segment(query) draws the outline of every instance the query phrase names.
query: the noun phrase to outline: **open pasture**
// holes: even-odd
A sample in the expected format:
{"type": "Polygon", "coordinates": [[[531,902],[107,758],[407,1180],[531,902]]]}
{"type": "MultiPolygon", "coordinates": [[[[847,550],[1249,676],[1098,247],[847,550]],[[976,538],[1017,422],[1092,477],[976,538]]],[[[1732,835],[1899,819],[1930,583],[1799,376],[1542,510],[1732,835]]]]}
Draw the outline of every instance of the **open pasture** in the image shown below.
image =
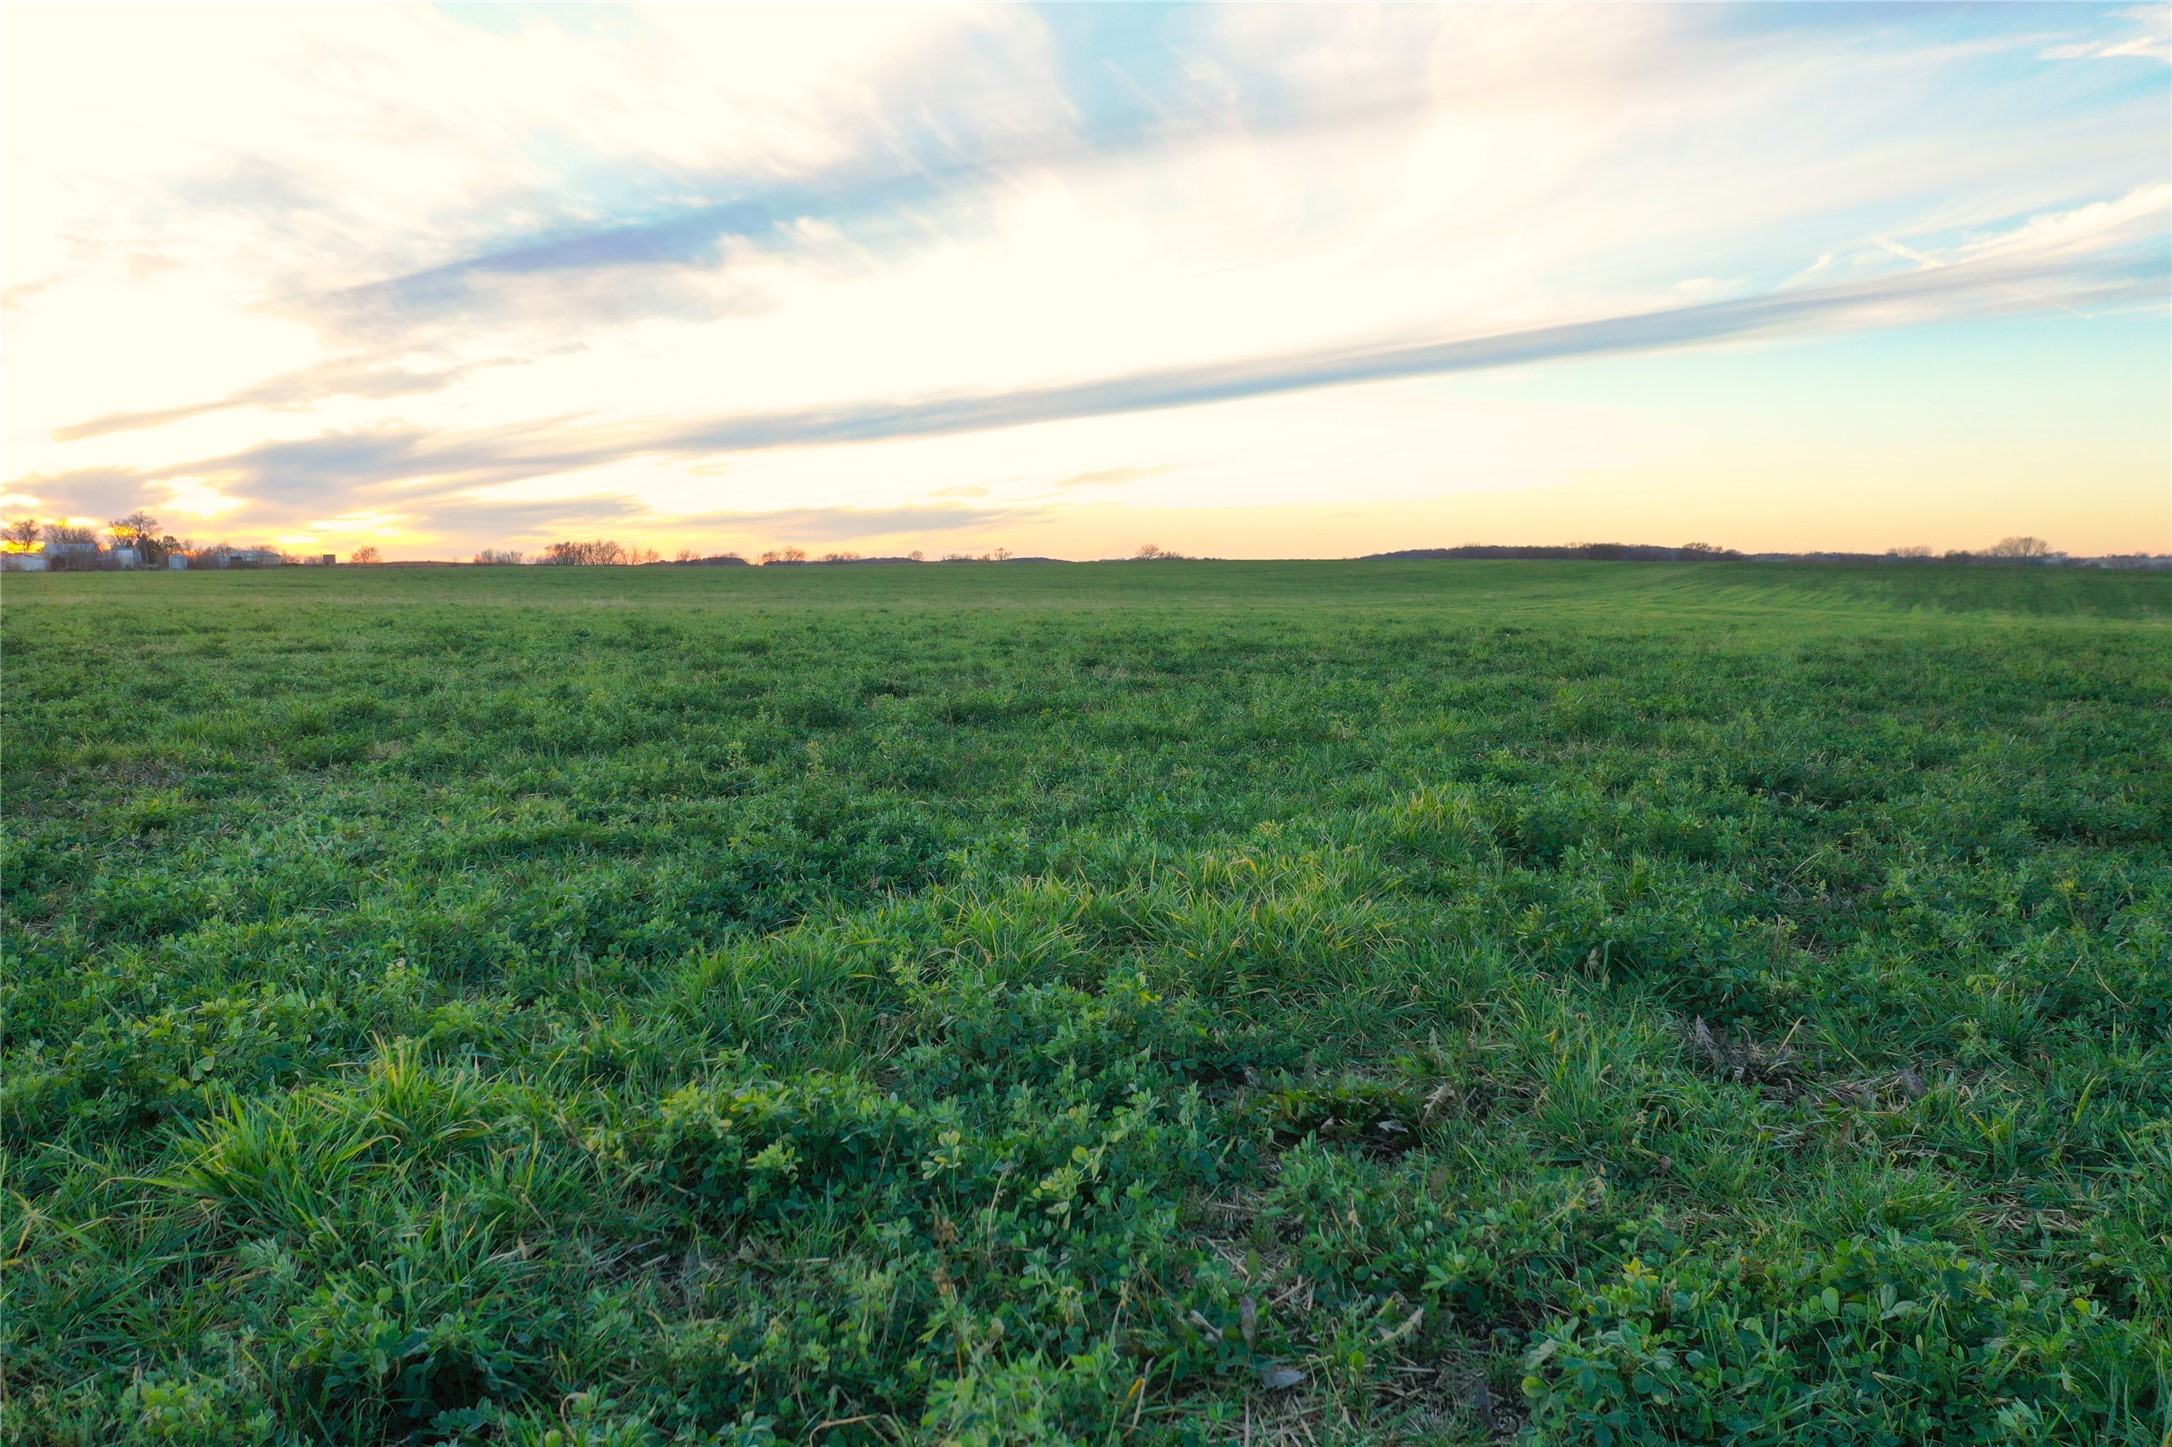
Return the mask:
{"type": "Polygon", "coordinates": [[[8,1442],[1324,1442],[2160,1443],[2172,1399],[2172,575],[1927,567],[1160,563],[728,569],[367,569],[9,578],[5,596],[5,1431],[8,1442]]]}

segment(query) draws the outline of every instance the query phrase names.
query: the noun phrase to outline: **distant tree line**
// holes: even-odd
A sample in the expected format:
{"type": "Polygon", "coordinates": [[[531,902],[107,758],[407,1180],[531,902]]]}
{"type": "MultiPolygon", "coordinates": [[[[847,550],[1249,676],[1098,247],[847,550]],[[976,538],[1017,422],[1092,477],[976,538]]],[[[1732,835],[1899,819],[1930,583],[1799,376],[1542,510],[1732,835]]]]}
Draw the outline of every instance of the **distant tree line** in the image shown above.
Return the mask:
{"type": "MultiPolygon", "coordinates": [[[[2137,554],[2074,559],[2038,537],[2016,535],[1982,549],[1937,551],[1925,545],[1900,546],[1878,554],[1828,551],[1747,553],[1697,540],[1672,546],[1611,542],[1576,542],[1563,545],[1510,545],[1470,544],[1454,547],[1408,549],[1365,555],[1360,561],[1455,559],[1627,561],[1636,562],[1840,561],[1958,564],[1963,563],[2172,568],[2172,555],[2137,554]]],[[[667,560],[655,548],[629,547],[612,539],[554,541],[534,557],[511,549],[483,549],[472,556],[477,565],[640,566],[750,566],[750,560],[735,552],[705,555],[684,547],[667,560]]],[[[766,566],[891,565],[930,561],[922,551],[869,557],[852,550],[833,550],[814,556],[798,545],[764,550],[751,562],[766,566]]],[[[1018,557],[999,546],[981,553],[951,552],[933,560],[943,563],[1063,561],[1045,557],[1018,557]]],[[[1131,554],[1132,561],[1212,561],[1146,542],[1131,554]]],[[[351,555],[351,563],[376,563],[377,549],[366,547],[351,555]]],[[[16,537],[20,523],[7,529],[8,538],[16,537]]]]}
{"type": "Polygon", "coordinates": [[[2034,536],[2017,535],[2004,538],[1980,551],[1956,549],[1939,552],[1926,545],[1910,545],[1889,549],[1883,554],[1817,553],[1793,554],[1757,554],[1759,560],[1873,560],[1914,563],[1970,564],[2073,565],[2108,561],[2103,559],[2076,559],[2034,536]]]}
{"type": "Polygon", "coordinates": [[[1468,545],[1450,548],[1413,549],[1366,555],[1361,561],[1448,559],[1542,559],[1655,562],[1698,561],[1748,561],[1863,562],[2172,568],[2172,555],[2133,554],[2086,558],[2072,557],[2034,536],[2010,536],[1980,551],[1950,550],[1941,553],[1925,545],[1900,546],[1879,554],[1833,551],[1745,553],[1704,543],[1690,543],[1672,547],[1615,543],[1574,543],[1560,546],[1468,545]]]}
{"type": "MultiPolygon", "coordinates": [[[[196,567],[260,567],[329,562],[331,554],[292,554],[278,548],[238,546],[223,542],[201,545],[163,532],[154,516],[140,509],[112,521],[103,535],[91,526],[23,517],[0,526],[0,554],[40,555],[39,567],[51,570],[116,568],[130,565],[162,568],[171,557],[180,556],[196,567]]],[[[568,539],[550,543],[534,556],[511,548],[481,548],[471,556],[473,566],[750,566],[749,560],[736,551],[705,555],[684,547],[668,560],[654,547],[629,546],[612,539],[568,539]]],[[[757,559],[762,566],[897,565],[930,561],[920,549],[901,555],[866,556],[851,550],[831,550],[813,558],[800,546],[786,546],[762,552],[757,559]]],[[[998,547],[979,553],[953,552],[937,560],[946,563],[989,562],[1057,562],[1047,557],[1016,558],[1007,548],[998,547]]],[[[364,545],[350,550],[345,561],[354,567],[387,565],[378,545],[364,545]]],[[[1180,559],[1186,555],[1147,543],[1136,552],[1141,559],[1180,559]]]]}
{"type": "MultiPolygon", "coordinates": [[[[88,524],[19,517],[0,526],[0,555],[34,559],[44,571],[102,571],[131,568],[164,569],[178,562],[192,568],[248,568],[319,565],[333,561],[332,553],[298,552],[275,546],[237,545],[223,540],[206,543],[173,535],[146,509],[138,508],[109,521],[103,529],[88,524]]],[[[377,547],[365,545],[349,554],[349,563],[372,564],[382,561],[377,547]]]]}
{"type": "Polygon", "coordinates": [[[209,555],[216,549],[235,551],[222,543],[206,548],[166,531],[156,517],[140,507],[110,521],[103,530],[91,525],[57,521],[42,522],[31,516],[20,517],[0,527],[0,553],[22,557],[39,557],[48,571],[103,570],[133,566],[153,568],[164,567],[172,557],[194,558],[209,555]]]}
{"type": "Polygon", "coordinates": [[[1414,549],[1367,555],[1362,560],[1487,559],[1520,560],[1539,559],[1611,561],[1715,561],[1738,560],[1744,554],[1698,541],[1673,547],[1606,542],[1578,543],[1563,545],[1492,545],[1470,544],[1449,548],[1414,549]]]}
{"type": "Polygon", "coordinates": [[[628,548],[612,540],[569,541],[549,543],[537,561],[543,565],[572,566],[636,565],[659,561],[661,556],[655,549],[628,548]]]}
{"type": "MultiPolygon", "coordinates": [[[[1843,561],[1936,564],[1984,564],[2172,569],[2172,556],[2144,553],[2073,558],[2039,537],[2015,534],[1979,550],[1937,551],[1926,545],[1900,546],[1878,554],[1831,551],[1745,553],[1699,541],[1670,546],[1583,541],[1564,545],[1487,545],[1409,549],[1365,555],[1360,561],[1458,559],[1636,561],[1640,562],[1843,561]]],[[[37,559],[33,565],[50,570],[99,570],[128,567],[162,568],[177,557],[196,567],[263,567],[330,561],[330,554],[293,555],[277,548],[198,543],[172,535],[149,511],[139,508],[109,522],[104,530],[84,524],[19,517],[0,526],[0,555],[37,559]]],[[[655,549],[597,539],[554,541],[533,557],[514,549],[485,548],[472,555],[475,565],[636,566],[748,566],[750,561],[736,552],[702,555],[683,547],[668,561],[655,549]]],[[[761,552],[757,561],[764,566],[881,565],[927,562],[921,550],[893,556],[865,556],[851,550],[833,550],[812,558],[802,547],[786,546],[761,552]]],[[[999,546],[981,553],[952,552],[939,562],[1056,562],[1052,557],[1017,557],[999,546]]],[[[1187,561],[1187,554],[1146,542],[1133,552],[1134,561],[1187,561]]],[[[350,565],[382,564],[379,547],[365,544],[348,554],[350,565]]]]}

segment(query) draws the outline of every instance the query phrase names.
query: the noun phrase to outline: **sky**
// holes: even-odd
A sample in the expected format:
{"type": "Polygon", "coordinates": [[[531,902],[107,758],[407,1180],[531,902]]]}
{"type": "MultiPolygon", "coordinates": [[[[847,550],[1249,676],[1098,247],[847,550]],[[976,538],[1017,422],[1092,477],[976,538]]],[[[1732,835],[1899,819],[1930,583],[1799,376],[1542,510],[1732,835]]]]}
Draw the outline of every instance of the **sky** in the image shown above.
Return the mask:
{"type": "Polygon", "coordinates": [[[634,7],[435,5],[237,7],[9,4],[0,15],[0,513],[98,522],[146,506],[183,538],[440,559],[596,536],[661,550],[1117,556],[1143,544],[1224,557],[1336,556],[1464,543],[1705,542],[1751,550],[1966,548],[2029,533],[2075,553],[2172,551],[2172,5],[634,7]]]}

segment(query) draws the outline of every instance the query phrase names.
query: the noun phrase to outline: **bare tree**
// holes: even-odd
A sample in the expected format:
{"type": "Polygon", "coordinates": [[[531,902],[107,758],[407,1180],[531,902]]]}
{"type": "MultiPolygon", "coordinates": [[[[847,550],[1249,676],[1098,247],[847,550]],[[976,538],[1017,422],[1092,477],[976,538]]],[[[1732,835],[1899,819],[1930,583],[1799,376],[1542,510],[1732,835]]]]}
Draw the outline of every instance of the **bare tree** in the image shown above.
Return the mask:
{"type": "Polygon", "coordinates": [[[135,550],[144,564],[155,566],[163,563],[166,551],[162,541],[159,521],[145,509],[137,508],[119,518],[111,520],[108,526],[116,546],[135,550]]]}
{"type": "Polygon", "coordinates": [[[2045,540],[2031,536],[2010,536],[1999,541],[1986,550],[1986,556],[2004,560],[2039,560],[2050,556],[2052,549],[2045,540]]]}
{"type": "Polygon", "coordinates": [[[562,541],[549,544],[539,562],[551,565],[574,565],[589,566],[618,564],[626,561],[626,550],[618,542],[607,540],[562,541]]]}
{"type": "Polygon", "coordinates": [[[1135,560],[1183,560],[1186,556],[1173,550],[1166,549],[1150,542],[1139,546],[1134,555],[1135,560]]]}
{"type": "Polygon", "coordinates": [[[84,556],[86,544],[94,552],[97,542],[96,530],[88,526],[55,522],[47,524],[43,530],[50,567],[57,570],[71,570],[81,568],[97,569],[100,559],[84,556]]]}
{"type": "Polygon", "coordinates": [[[7,524],[0,531],[0,544],[9,553],[28,553],[36,551],[40,539],[41,525],[34,517],[25,516],[7,524]]]}
{"type": "Polygon", "coordinates": [[[525,555],[518,550],[484,549],[474,554],[473,563],[480,565],[517,565],[525,562],[525,555]]]}
{"type": "Polygon", "coordinates": [[[367,545],[353,551],[349,557],[349,563],[355,565],[376,565],[382,561],[379,549],[373,545],[367,545]]]}
{"type": "Polygon", "coordinates": [[[1918,544],[1900,546],[1888,550],[1886,556],[1899,560],[1923,560],[1933,558],[1934,552],[1930,546],[1918,544]]]}

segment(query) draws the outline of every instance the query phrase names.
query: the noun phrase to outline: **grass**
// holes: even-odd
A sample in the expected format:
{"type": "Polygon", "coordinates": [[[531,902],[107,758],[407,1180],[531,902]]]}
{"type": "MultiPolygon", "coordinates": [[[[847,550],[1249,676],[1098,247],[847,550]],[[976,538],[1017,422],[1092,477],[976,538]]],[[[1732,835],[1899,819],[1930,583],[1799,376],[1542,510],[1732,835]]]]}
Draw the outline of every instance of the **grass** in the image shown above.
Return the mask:
{"type": "Polygon", "coordinates": [[[708,570],[500,569],[10,578],[5,599],[5,1439],[12,1443],[1489,1442],[2162,1442],[2172,1407],[2172,577],[2049,570],[1438,563],[708,570]]]}

